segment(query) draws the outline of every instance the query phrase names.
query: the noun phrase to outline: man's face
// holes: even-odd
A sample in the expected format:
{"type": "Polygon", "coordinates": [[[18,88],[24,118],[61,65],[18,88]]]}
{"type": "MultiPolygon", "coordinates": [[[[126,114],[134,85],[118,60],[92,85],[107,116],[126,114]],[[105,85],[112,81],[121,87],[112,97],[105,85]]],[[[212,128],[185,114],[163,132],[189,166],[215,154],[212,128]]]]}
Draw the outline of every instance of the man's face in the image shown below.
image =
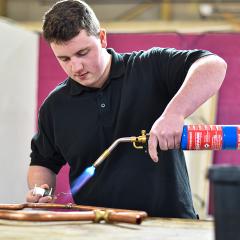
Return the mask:
{"type": "Polygon", "coordinates": [[[106,33],[102,29],[98,38],[94,36],[89,36],[85,30],[81,30],[77,36],[66,42],[59,44],[52,42],[50,45],[61,66],[68,76],[79,83],[85,86],[92,87],[101,87],[105,80],[106,76],[106,71],[105,73],[106,65],[106,51],[102,50],[106,47],[106,33]]]}

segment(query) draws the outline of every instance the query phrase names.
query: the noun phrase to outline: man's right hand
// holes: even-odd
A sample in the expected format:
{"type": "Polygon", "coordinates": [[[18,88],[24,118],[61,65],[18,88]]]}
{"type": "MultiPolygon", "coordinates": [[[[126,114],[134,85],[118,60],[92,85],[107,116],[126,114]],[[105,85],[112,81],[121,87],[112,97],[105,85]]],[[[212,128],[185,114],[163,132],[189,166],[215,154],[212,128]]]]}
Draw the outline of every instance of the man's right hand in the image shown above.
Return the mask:
{"type": "Polygon", "coordinates": [[[38,203],[49,203],[54,201],[53,197],[49,196],[44,196],[34,194],[34,186],[37,185],[37,187],[40,187],[45,189],[49,189],[50,187],[54,189],[56,185],[56,174],[49,169],[41,166],[30,166],[28,172],[28,186],[30,190],[29,190],[27,194],[26,199],[27,202],[38,203]],[[41,184],[44,183],[46,184],[41,184]]]}
{"type": "MultiPolygon", "coordinates": [[[[54,198],[51,196],[42,196],[38,194],[34,194],[34,189],[30,189],[27,194],[26,199],[27,202],[36,203],[50,203],[54,201],[54,198]]],[[[49,189],[49,186],[46,184],[44,184],[40,186],[41,188],[45,189],[49,189]]]]}

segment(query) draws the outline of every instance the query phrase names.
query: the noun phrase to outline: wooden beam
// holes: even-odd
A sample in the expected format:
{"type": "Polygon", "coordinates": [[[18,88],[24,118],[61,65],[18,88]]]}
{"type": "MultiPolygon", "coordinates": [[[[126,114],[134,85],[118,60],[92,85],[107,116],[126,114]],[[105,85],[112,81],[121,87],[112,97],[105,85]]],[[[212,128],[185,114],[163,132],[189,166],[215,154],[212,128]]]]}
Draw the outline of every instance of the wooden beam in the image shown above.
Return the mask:
{"type": "MultiPolygon", "coordinates": [[[[171,22],[173,21],[125,21],[101,22],[101,26],[107,29],[107,32],[118,33],[134,33],[139,32],[143,33],[152,32],[169,32],[192,33],[202,33],[211,31],[218,32],[240,32],[236,25],[223,20],[222,21],[218,20],[219,21],[177,21],[171,22]]],[[[42,31],[42,22],[19,22],[18,24],[30,30],[35,31],[42,31]]]]}
{"type": "Polygon", "coordinates": [[[139,3],[139,4],[132,8],[126,11],[126,12],[113,20],[118,21],[130,21],[135,19],[148,10],[154,7],[155,6],[154,4],[146,3],[139,3]]]}
{"type": "Polygon", "coordinates": [[[170,21],[172,18],[172,5],[170,0],[163,0],[163,1],[161,5],[160,12],[160,16],[161,20],[166,21],[170,21]]]}
{"type": "Polygon", "coordinates": [[[7,0],[0,0],[0,15],[6,17],[7,17],[7,0]]]}

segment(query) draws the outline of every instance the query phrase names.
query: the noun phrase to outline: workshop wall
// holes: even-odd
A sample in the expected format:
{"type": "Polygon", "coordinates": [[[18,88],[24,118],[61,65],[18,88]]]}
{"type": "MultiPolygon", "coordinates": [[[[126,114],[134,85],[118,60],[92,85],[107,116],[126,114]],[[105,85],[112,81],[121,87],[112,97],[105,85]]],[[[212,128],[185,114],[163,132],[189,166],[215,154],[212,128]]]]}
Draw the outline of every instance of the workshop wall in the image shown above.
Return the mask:
{"type": "Polygon", "coordinates": [[[16,26],[11,23],[0,19],[0,47],[1,51],[0,60],[0,118],[0,144],[1,148],[0,155],[0,193],[0,202],[3,203],[25,202],[25,198],[27,190],[27,183],[26,179],[28,166],[30,162],[30,142],[35,129],[37,90],[38,57],[39,39],[38,34],[25,30],[16,26]]]}

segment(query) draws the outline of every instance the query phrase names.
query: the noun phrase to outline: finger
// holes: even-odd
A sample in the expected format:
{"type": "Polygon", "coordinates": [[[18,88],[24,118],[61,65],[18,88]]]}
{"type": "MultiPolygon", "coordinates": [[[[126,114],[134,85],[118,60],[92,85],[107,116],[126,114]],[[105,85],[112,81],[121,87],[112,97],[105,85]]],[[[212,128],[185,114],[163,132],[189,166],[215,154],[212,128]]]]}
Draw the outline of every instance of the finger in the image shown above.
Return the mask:
{"type": "Polygon", "coordinates": [[[162,136],[163,137],[158,137],[158,142],[160,149],[164,151],[168,150],[168,143],[166,138],[162,136]]]}
{"type": "Polygon", "coordinates": [[[170,149],[174,149],[175,147],[175,138],[173,137],[171,137],[167,139],[167,148],[170,149]]]}
{"type": "Polygon", "coordinates": [[[175,136],[174,139],[174,144],[176,149],[179,149],[181,144],[181,136],[175,136]]]}
{"type": "Polygon", "coordinates": [[[47,184],[42,184],[40,187],[44,189],[49,189],[49,185],[47,184]]]}
{"type": "Polygon", "coordinates": [[[156,136],[152,134],[151,133],[148,141],[148,151],[150,156],[154,162],[158,162],[158,158],[157,149],[158,141],[156,136]]]}
{"type": "Polygon", "coordinates": [[[33,190],[30,190],[27,195],[26,200],[28,202],[30,202],[34,203],[38,202],[41,197],[40,195],[33,195],[33,190]]]}
{"type": "Polygon", "coordinates": [[[45,197],[41,197],[38,202],[41,203],[49,203],[53,201],[53,198],[51,196],[47,196],[45,197]]]}
{"type": "Polygon", "coordinates": [[[54,202],[59,198],[57,196],[52,196],[52,202],[54,202]]]}
{"type": "Polygon", "coordinates": [[[32,197],[28,197],[27,196],[26,201],[32,203],[37,203],[41,196],[33,196],[32,197]]]}

